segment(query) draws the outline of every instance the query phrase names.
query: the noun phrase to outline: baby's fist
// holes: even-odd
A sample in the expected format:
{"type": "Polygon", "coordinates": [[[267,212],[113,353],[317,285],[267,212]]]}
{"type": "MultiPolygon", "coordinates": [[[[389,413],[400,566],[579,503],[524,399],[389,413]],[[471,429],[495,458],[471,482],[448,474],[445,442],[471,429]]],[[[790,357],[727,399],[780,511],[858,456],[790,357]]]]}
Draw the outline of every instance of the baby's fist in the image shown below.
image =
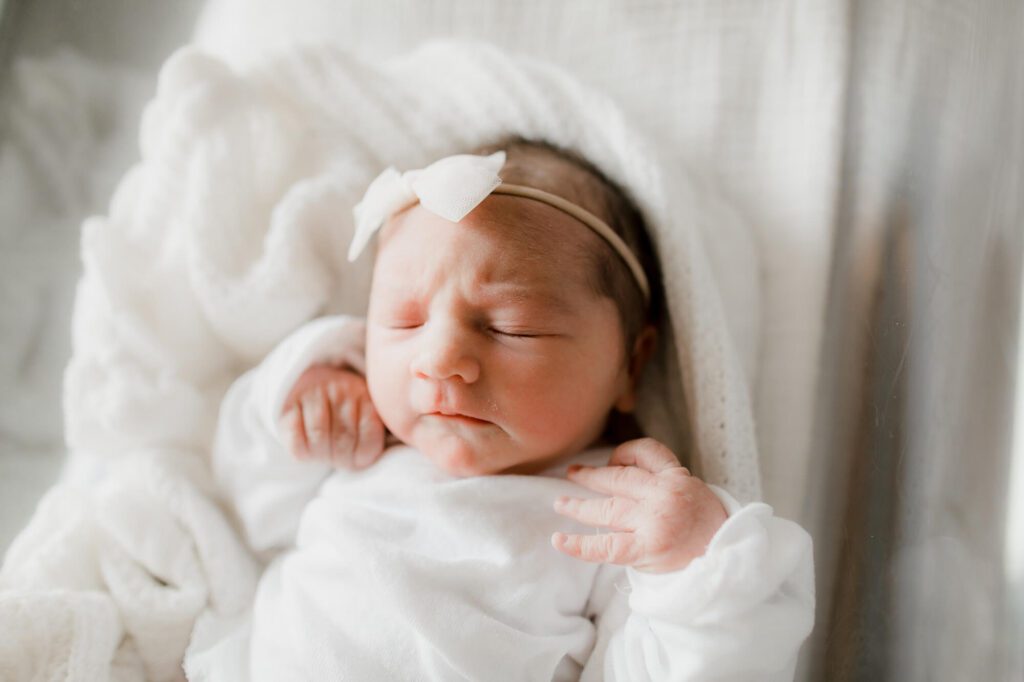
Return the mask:
{"type": "Polygon", "coordinates": [[[658,573],[684,569],[694,559],[703,555],[708,544],[727,518],[725,508],[709,487],[680,465],[672,451],[656,440],[645,438],[624,443],[616,449],[606,467],[569,467],[569,480],[612,497],[590,499],[558,498],[554,510],[584,523],[617,531],[598,535],[569,535],[556,532],[551,541],[557,549],[583,560],[631,565],[637,570],[658,573]]]}
{"type": "Polygon", "coordinates": [[[355,372],[324,365],[315,365],[304,372],[299,378],[285,401],[281,421],[281,429],[289,449],[296,458],[328,460],[337,467],[364,468],[373,463],[384,450],[385,429],[371,401],[365,379],[355,372]]]}

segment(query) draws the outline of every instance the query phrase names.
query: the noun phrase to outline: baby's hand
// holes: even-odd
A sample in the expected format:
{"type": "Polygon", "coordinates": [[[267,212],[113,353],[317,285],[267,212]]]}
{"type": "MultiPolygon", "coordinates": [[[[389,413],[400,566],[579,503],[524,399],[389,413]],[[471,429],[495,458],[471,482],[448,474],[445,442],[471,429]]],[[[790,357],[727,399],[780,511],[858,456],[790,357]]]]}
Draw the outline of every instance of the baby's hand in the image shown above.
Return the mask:
{"type": "Polygon", "coordinates": [[[281,428],[286,437],[289,450],[298,459],[310,458],[328,460],[337,467],[364,468],[373,463],[383,451],[385,436],[384,426],[371,401],[365,379],[352,371],[324,365],[316,365],[306,370],[299,378],[285,401],[282,413],[281,428]]]}
{"type": "Polygon", "coordinates": [[[572,556],[588,561],[631,565],[636,569],[651,573],[679,570],[704,553],[711,539],[727,518],[726,510],[711,489],[680,465],[673,452],[656,440],[646,438],[627,442],[617,447],[606,467],[571,466],[568,472],[569,479],[593,490],[611,495],[607,498],[587,499],[560,497],[554,504],[555,511],[587,524],[619,531],[605,534],[585,535],[556,533],[551,537],[554,547],[572,556]]]}

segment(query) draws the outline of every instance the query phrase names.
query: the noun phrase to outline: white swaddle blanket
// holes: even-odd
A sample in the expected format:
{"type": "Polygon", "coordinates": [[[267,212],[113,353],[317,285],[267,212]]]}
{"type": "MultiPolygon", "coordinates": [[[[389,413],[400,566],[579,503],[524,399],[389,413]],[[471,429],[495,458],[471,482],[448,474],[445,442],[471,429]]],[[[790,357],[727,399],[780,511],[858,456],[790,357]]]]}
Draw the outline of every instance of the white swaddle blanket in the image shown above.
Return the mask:
{"type": "Polygon", "coordinates": [[[754,265],[736,215],[681,167],[635,134],[612,102],[545,64],[510,56],[483,45],[438,43],[377,67],[333,48],[292,49],[241,74],[189,48],[176,53],[163,68],[156,98],[145,111],[141,135],[142,160],[123,178],[106,217],[91,219],[83,227],[82,250],[85,273],[79,286],[73,323],[74,354],[65,376],[66,435],[71,451],[65,481],[49,493],[29,527],[15,540],[0,572],[0,628],[20,636],[0,644],[0,673],[16,661],[18,671],[42,675],[61,670],[66,679],[124,678],[177,679],[191,623],[204,608],[232,614],[252,593],[255,565],[209,497],[214,493],[205,463],[221,398],[230,382],[305,320],[324,312],[363,312],[371,258],[354,267],[343,261],[352,230],[351,208],[373,177],[388,165],[413,168],[515,132],[576,149],[631,192],[648,221],[660,255],[669,316],[658,355],[641,388],[639,416],[646,431],[675,449],[700,476],[746,501],[760,496],[756,449],[744,373],[712,273],[729,266],[744,274],[754,265]],[[715,233],[735,248],[709,250],[719,261],[709,261],[701,239],[715,233]]]}
{"type": "Polygon", "coordinates": [[[299,374],[312,364],[327,363],[363,371],[364,321],[344,315],[320,317],[300,327],[230,388],[223,403],[212,455],[213,470],[251,548],[277,553],[263,574],[250,612],[225,618],[213,610],[199,619],[184,664],[191,681],[364,680],[417,681],[517,679],[568,682],[695,680],[792,681],[798,649],[813,623],[814,596],[810,537],[797,524],[776,517],[765,503],[740,504],[722,489],[711,486],[730,515],[700,557],[681,570],[654,575],[623,566],[583,562],[555,550],[549,540],[555,530],[589,534],[595,530],[561,516],[552,509],[556,496],[603,497],[565,478],[568,464],[607,465],[612,446],[564,456],[536,475],[452,476],[415,448],[396,443],[366,470],[335,469],[329,462],[297,459],[287,450],[278,415],[299,374]]]}

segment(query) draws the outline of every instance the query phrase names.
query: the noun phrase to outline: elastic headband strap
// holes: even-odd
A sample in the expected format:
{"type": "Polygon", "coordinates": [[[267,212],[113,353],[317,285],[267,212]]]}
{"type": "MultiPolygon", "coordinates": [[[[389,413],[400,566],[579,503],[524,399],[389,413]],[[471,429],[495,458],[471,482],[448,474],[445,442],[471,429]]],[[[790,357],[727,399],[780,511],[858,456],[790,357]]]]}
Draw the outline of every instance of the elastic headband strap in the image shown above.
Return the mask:
{"type": "Polygon", "coordinates": [[[531,187],[506,183],[501,183],[490,192],[494,194],[507,194],[532,199],[545,203],[579,220],[605,240],[616,252],[628,267],[641,291],[645,304],[650,302],[650,290],[647,278],[642,267],[630,248],[604,221],[583,208],[556,195],[531,187]]]}

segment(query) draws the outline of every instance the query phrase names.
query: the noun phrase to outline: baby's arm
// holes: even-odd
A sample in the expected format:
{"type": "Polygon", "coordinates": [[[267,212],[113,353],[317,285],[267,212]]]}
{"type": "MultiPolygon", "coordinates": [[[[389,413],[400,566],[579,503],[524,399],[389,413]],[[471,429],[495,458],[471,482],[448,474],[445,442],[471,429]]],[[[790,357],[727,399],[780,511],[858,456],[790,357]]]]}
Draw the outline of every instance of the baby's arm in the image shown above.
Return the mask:
{"type": "Polygon", "coordinates": [[[241,523],[247,540],[252,548],[258,551],[284,548],[293,542],[301,511],[333,468],[328,459],[300,458],[288,451],[292,435],[281,419],[287,405],[301,393],[299,380],[314,366],[350,367],[360,373],[363,368],[365,326],[362,320],[345,316],[318,318],[299,328],[285,339],[257,366],[238,379],[231,387],[222,401],[212,455],[212,467],[216,480],[241,523]]]}
{"type": "Polygon", "coordinates": [[[773,516],[771,508],[759,502],[743,506],[721,489],[707,486],[681,468],[670,450],[649,438],[621,445],[607,467],[580,469],[570,477],[586,486],[614,496],[586,502],[562,502],[556,509],[583,522],[619,531],[589,536],[557,536],[551,541],[561,550],[587,560],[628,565],[625,570],[604,565],[599,572],[589,608],[599,627],[596,646],[584,669],[582,680],[792,680],[799,648],[812,628],[814,607],[813,571],[810,536],[796,524],[773,516]],[[702,539],[712,518],[722,509],[729,517],[714,530],[706,547],[688,538],[690,529],[702,539]],[[663,541],[667,530],[678,542],[663,541]]]}

